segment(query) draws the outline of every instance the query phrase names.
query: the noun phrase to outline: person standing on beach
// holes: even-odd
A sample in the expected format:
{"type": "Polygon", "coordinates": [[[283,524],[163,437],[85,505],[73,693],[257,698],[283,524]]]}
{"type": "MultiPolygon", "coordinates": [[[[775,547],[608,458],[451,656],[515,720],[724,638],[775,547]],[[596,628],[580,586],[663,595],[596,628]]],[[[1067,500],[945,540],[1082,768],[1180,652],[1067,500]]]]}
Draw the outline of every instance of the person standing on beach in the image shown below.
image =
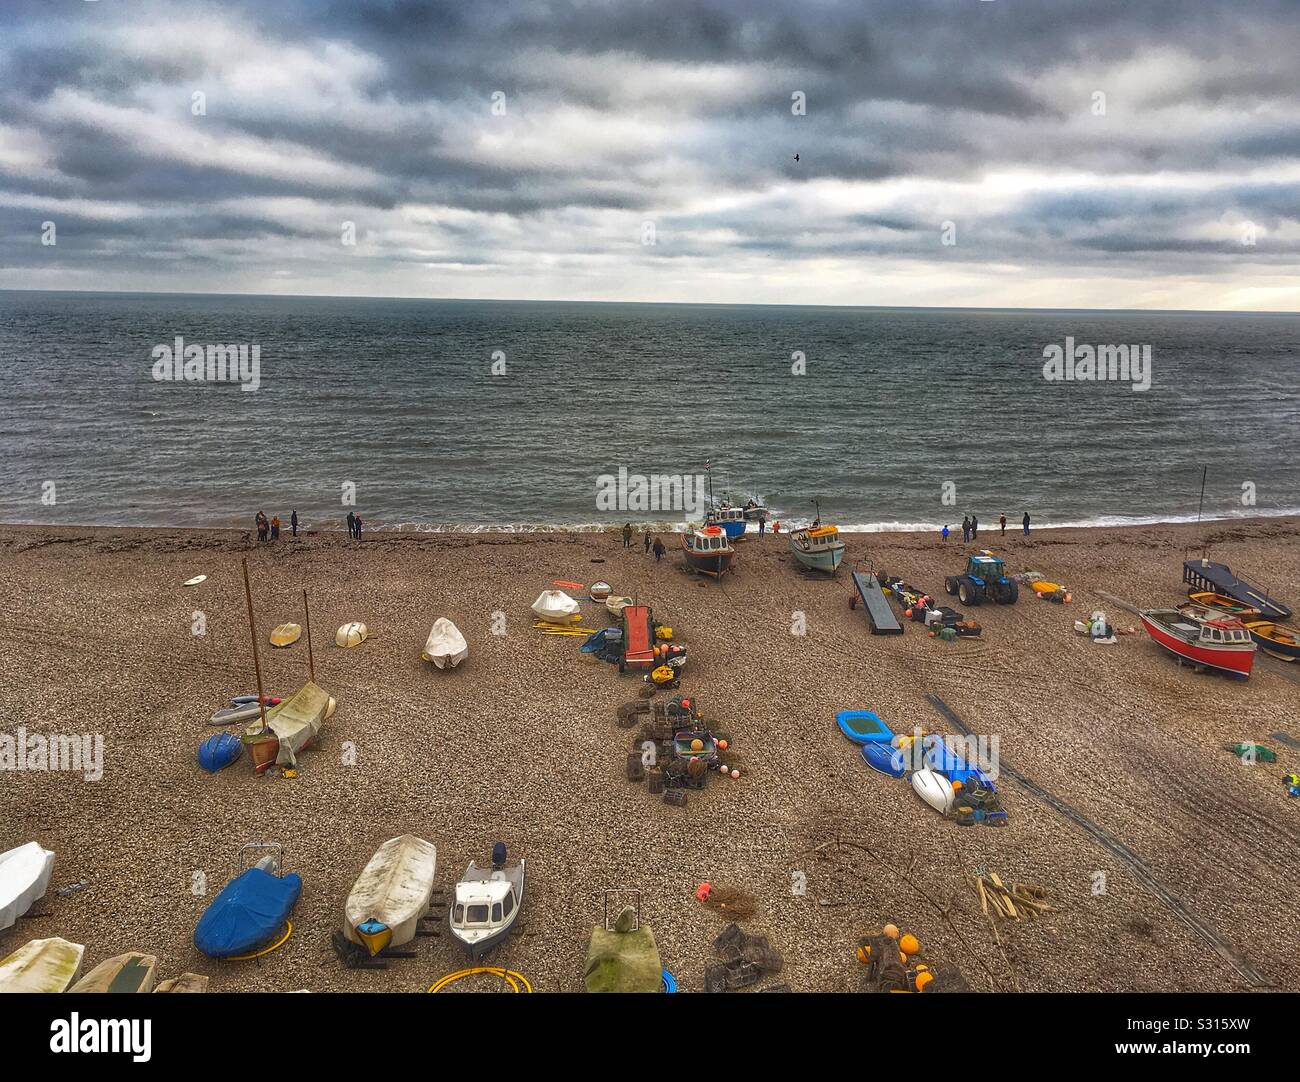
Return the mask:
{"type": "Polygon", "coordinates": [[[355,537],[357,541],[361,540],[362,532],[362,520],[361,516],[357,515],[354,518],[355,537]]]}
{"type": "Polygon", "coordinates": [[[963,537],[963,542],[968,542],[970,539],[970,521],[969,516],[964,516],[962,525],[963,537]]]}
{"type": "Polygon", "coordinates": [[[269,527],[268,521],[263,512],[259,511],[256,516],[257,532],[259,542],[266,542],[268,537],[269,527]]]}
{"type": "Polygon", "coordinates": [[[1005,513],[1002,513],[999,518],[1000,530],[1002,536],[1005,536],[1006,524],[1007,522],[1005,513]]]}
{"type": "Polygon", "coordinates": [[[630,522],[625,524],[622,530],[623,543],[625,548],[630,548],[633,531],[630,522]]]}
{"type": "Polygon", "coordinates": [[[766,520],[764,516],[760,515],[758,518],[758,529],[760,540],[765,535],[766,520]]]}
{"type": "Polygon", "coordinates": [[[973,540],[977,539],[978,531],[978,520],[976,516],[972,515],[971,520],[971,539],[973,540]]]}
{"type": "Polygon", "coordinates": [[[279,538],[281,523],[278,514],[272,518],[270,525],[271,531],[271,540],[276,542],[279,538]]]}
{"type": "Polygon", "coordinates": [[[349,511],[347,515],[347,526],[349,538],[353,540],[356,536],[356,517],[353,511],[349,511]]]}
{"type": "Polygon", "coordinates": [[[291,517],[290,522],[291,526],[292,536],[296,538],[298,529],[298,517],[295,509],[291,511],[291,517]]]}
{"type": "Polygon", "coordinates": [[[1030,533],[1030,517],[1028,512],[1026,511],[1023,516],[1022,522],[1023,534],[1025,537],[1029,537],[1030,533]]]}
{"type": "Polygon", "coordinates": [[[644,544],[644,554],[650,554],[653,539],[652,535],[648,527],[646,527],[643,538],[644,544]]]}
{"type": "Polygon", "coordinates": [[[656,537],[653,543],[653,550],[656,562],[660,561],[666,550],[661,539],[656,537]]]}
{"type": "Polygon", "coordinates": [[[946,542],[948,540],[950,531],[948,526],[946,523],[943,527],[941,532],[942,540],[946,542]]]}

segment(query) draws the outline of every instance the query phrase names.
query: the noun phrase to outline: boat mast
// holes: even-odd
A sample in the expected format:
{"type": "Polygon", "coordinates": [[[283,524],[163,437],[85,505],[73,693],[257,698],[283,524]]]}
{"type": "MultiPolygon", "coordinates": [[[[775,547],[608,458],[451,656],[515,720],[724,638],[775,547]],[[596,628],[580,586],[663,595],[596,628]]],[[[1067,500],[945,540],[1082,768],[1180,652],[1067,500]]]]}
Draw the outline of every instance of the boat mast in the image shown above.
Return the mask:
{"type": "Polygon", "coordinates": [[[820,525],[820,508],[819,499],[815,498],[809,501],[814,503],[816,511],[816,516],[813,524],[813,528],[818,528],[820,525]]]}
{"type": "Polygon", "coordinates": [[[262,731],[267,731],[265,700],[257,641],[257,637],[247,561],[245,556],[242,561],[246,599],[255,668],[259,709],[262,731]]]}
{"type": "Polygon", "coordinates": [[[1199,525],[1201,521],[1206,481],[1208,470],[1208,466],[1203,466],[1203,473],[1200,494],[1200,500],[1198,507],[1197,523],[1199,525]]]}

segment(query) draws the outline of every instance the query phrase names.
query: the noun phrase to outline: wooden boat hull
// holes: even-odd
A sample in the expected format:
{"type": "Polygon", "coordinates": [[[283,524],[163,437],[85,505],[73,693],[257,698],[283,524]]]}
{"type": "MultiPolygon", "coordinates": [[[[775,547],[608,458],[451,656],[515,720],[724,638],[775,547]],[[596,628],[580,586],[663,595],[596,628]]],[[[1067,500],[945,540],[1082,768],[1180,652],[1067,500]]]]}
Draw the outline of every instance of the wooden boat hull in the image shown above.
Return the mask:
{"type": "Polygon", "coordinates": [[[30,941],[0,961],[0,993],[62,993],[76,980],[81,970],[84,953],[84,946],[56,937],[30,941]]]}
{"type": "Polygon", "coordinates": [[[1253,667],[1254,650],[1234,650],[1202,645],[1185,641],[1152,620],[1144,613],[1139,613],[1139,617],[1152,640],[1172,654],[1195,665],[1211,668],[1237,676],[1248,677],[1253,667]]]}
{"type": "Polygon", "coordinates": [[[410,834],[388,840],[378,849],[352,887],[345,904],[344,932],[349,939],[366,947],[372,956],[388,947],[405,945],[415,937],[419,921],[427,912],[436,876],[436,846],[410,834]]]}
{"type": "Polygon", "coordinates": [[[1188,596],[1191,601],[1210,609],[1215,609],[1242,619],[1259,618],[1261,614],[1258,608],[1230,597],[1213,592],[1197,591],[1189,591],[1188,596]]]}
{"type": "Polygon", "coordinates": [[[1300,659],[1300,634],[1290,629],[1269,621],[1246,621],[1246,626],[1252,638],[1261,648],[1290,660],[1300,659]]]}
{"type": "Polygon", "coordinates": [[[106,960],[97,966],[70,988],[71,993],[147,993],[153,990],[157,960],[155,956],[136,952],[130,952],[106,960]]]}
{"type": "Polygon", "coordinates": [[[185,993],[194,994],[207,992],[209,981],[209,976],[187,972],[176,978],[167,979],[161,982],[154,988],[154,993],[185,993]]]}

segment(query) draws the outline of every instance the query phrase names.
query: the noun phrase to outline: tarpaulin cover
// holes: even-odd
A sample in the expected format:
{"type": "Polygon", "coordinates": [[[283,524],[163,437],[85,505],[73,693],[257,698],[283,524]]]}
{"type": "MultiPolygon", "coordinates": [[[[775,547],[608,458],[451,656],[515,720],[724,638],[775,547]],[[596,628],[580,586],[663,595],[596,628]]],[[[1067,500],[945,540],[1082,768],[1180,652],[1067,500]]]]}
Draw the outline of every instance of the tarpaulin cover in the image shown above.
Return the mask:
{"type": "Polygon", "coordinates": [[[195,945],[205,955],[217,959],[247,953],[263,945],[282,929],[301,892],[301,878],[291,873],[279,878],[259,868],[250,868],[229,883],[212,902],[199,921],[194,934],[195,945]]]}

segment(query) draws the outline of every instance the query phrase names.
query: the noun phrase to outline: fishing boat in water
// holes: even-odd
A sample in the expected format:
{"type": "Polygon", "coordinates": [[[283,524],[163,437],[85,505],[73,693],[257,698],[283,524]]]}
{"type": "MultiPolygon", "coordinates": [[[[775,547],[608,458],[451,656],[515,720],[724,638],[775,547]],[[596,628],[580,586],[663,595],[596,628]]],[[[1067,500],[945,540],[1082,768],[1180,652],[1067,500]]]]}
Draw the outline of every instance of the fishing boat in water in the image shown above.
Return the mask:
{"type": "Polygon", "coordinates": [[[715,525],[706,525],[701,528],[691,528],[681,535],[681,543],[687,563],[697,572],[719,579],[731,569],[736,553],[723,529],[715,525]]]}
{"type": "Polygon", "coordinates": [[[746,517],[743,509],[724,502],[706,513],[706,525],[719,526],[730,541],[738,540],[745,535],[747,524],[746,517]]]}
{"type": "Polygon", "coordinates": [[[492,862],[490,869],[481,869],[472,861],[455,888],[453,904],[449,916],[451,935],[467,949],[472,965],[506,936],[517,918],[524,899],[526,861],[522,859],[513,865],[507,863],[506,845],[498,841],[493,847],[492,862]]]}
{"type": "Polygon", "coordinates": [[[845,553],[845,545],[839,535],[837,526],[819,526],[792,532],[789,537],[790,548],[797,561],[806,568],[834,573],[842,561],[845,553]]]}
{"type": "Polygon", "coordinates": [[[1250,675],[1256,650],[1256,644],[1246,626],[1236,617],[1212,610],[1185,605],[1180,609],[1156,609],[1139,611],[1139,616],[1150,637],[1159,645],[1176,656],[1196,666],[1211,668],[1244,678],[1250,675]]]}

